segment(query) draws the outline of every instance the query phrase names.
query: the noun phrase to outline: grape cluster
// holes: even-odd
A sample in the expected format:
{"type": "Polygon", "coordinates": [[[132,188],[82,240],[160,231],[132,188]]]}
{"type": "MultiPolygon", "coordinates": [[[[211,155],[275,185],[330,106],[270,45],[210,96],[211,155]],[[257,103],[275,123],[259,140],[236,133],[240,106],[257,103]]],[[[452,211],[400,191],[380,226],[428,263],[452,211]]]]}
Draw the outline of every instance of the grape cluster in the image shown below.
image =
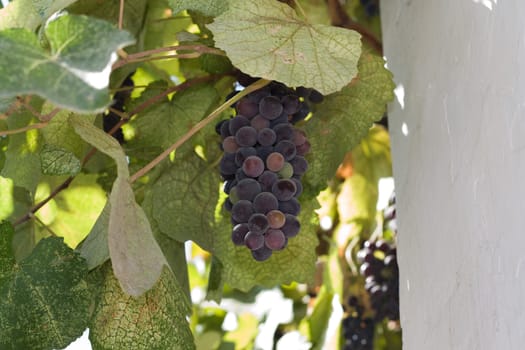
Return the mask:
{"type": "Polygon", "coordinates": [[[385,318],[392,320],[399,320],[399,272],[395,247],[384,240],[379,240],[375,241],[365,241],[362,249],[357,252],[357,260],[361,263],[360,272],[365,278],[365,288],[370,296],[371,304],[376,313],[376,319],[379,321],[385,318]]]}
{"type": "Polygon", "coordinates": [[[371,17],[378,14],[379,12],[379,0],[360,0],[360,2],[364,9],[366,14],[370,17],[371,17]]]}
{"type": "Polygon", "coordinates": [[[375,322],[372,318],[363,318],[363,307],[357,304],[357,298],[351,297],[348,304],[355,309],[355,312],[348,315],[342,321],[342,326],[344,341],[343,350],[373,350],[373,342],[375,322]]]}
{"type": "Polygon", "coordinates": [[[309,112],[308,101],[316,103],[322,101],[322,95],[315,90],[300,88],[295,90],[277,82],[273,82],[267,86],[245,96],[235,104],[236,116],[219,122],[215,128],[222,140],[221,147],[224,153],[219,165],[221,175],[225,181],[224,190],[229,196],[226,200],[224,206],[231,214],[233,227],[231,239],[235,245],[244,246],[250,249],[253,257],[258,261],[265,261],[275,252],[287,247],[288,239],[299,234],[300,226],[297,216],[301,209],[297,198],[303,192],[301,178],[308,168],[308,164],[304,156],[311,148],[304,132],[294,127],[293,124],[305,118],[309,112]]]}

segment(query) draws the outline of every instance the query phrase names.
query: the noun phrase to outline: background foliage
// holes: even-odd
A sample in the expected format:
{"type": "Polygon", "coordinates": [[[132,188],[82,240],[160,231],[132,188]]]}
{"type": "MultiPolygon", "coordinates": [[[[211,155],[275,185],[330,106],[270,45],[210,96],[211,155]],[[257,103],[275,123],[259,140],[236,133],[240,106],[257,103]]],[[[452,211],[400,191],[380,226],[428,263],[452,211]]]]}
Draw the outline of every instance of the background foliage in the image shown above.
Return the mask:
{"type": "MultiPolygon", "coordinates": [[[[17,0],[0,9],[0,260],[0,344],[3,349],[63,349],[89,327],[93,349],[135,348],[140,349],[215,349],[286,348],[287,341],[317,349],[340,348],[339,326],[348,295],[364,295],[363,280],[358,274],[354,255],[363,239],[383,236],[376,209],[379,179],[392,175],[387,131],[381,125],[371,126],[383,117],[387,103],[392,99],[393,82],[381,55],[379,17],[360,1],[290,1],[185,1],[153,0],[96,2],[88,0],[69,1],[17,0]],[[299,126],[306,131],[312,147],[301,203],[301,233],[281,252],[264,262],[254,261],[247,250],[232,245],[230,217],[222,208],[224,197],[217,165],[221,156],[213,123],[231,116],[230,106],[244,95],[270,81],[314,88],[327,96],[299,126]],[[231,98],[240,72],[263,78],[231,98]],[[320,228],[320,219],[331,223],[320,228]]],[[[383,323],[376,330],[376,349],[396,349],[399,344],[399,325],[383,323]]]]}

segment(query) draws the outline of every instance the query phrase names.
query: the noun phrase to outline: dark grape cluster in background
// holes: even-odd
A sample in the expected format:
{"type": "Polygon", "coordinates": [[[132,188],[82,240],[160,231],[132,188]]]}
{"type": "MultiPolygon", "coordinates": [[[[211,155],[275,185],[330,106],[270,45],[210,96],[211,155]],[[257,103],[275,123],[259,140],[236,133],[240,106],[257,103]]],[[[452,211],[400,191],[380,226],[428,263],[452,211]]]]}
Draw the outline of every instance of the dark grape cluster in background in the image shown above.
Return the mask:
{"type": "Polygon", "coordinates": [[[365,278],[365,288],[369,294],[372,307],[376,313],[376,318],[379,322],[386,317],[391,320],[399,320],[399,271],[397,262],[396,247],[383,240],[365,241],[363,248],[357,254],[358,261],[361,263],[360,272],[365,278]]]}
{"type": "MultiPolygon", "coordinates": [[[[308,167],[305,156],[311,147],[304,132],[296,128],[293,124],[304,119],[309,113],[308,102],[316,103],[322,101],[323,95],[312,89],[302,88],[292,89],[280,83],[272,82],[267,86],[245,96],[234,105],[236,114],[233,118],[219,122],[215,127],[222,140],[221,147],[224,153],[219,165],[221,175],[225,181],[224,192],[228,194],[224,207],[231,213],[233,228],[231,237],[234,244],[247,247],[257,261],[267,260],[273,252],[286,248],[289,239],[297,235],[300,229],[300,224],[297,218],[301,208],[297,198],[302,192],[301,179],[308,167]]],[[[250,83],[249,79],[239,80],[244,85],[250,83]]]]}
{"type": "Polygon", "coordinates": [[[378,14],[379,12],[379,0],[360,0],[360,2],[364,9],[366,14],[370,17],[371,17],[378,14]]]}
{"type": "Polygon", "coordinates": [[[364,317],[363,307],[359,305],[356,297],[349,297],[349,305],[353,312],[351,312],[342,320],[342,334],[344,338],[343,350],[373,350],[373,342],[375,322],[372,318],[364,317]]]}

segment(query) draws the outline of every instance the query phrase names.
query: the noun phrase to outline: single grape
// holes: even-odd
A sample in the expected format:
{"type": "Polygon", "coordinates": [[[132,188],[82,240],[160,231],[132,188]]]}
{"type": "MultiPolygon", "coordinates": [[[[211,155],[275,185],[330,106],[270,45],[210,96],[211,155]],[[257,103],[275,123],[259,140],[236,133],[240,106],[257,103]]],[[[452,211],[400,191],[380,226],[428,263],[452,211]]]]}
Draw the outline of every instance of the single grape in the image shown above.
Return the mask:
{"type": "Polygon", "coordinates": [[[298,197],[302,194],[303,190],[303,187],[301,182],[300,179],[299,179],[292,177],[291,180],[295,183],[296,187],[296,192],[294,196],[295,197],[297,198],[298,197]]]}
{"type": "Polygon", "coordinates": [[[297,189],[294,182],[288,179],[281,179],[274,183],[272,187],[272,192],[279,201],[286,201],[292,199],[295,194],[297,190],[297,189]]]}
{"type": "Polygon", "coordinates": [[[312,89],[308,97],[308,100],[313,103],[316,104],[320,103],[324,100],[324,96],[318,91],[314,89],[312,89]]]}
{"type": "Polygon", "coordinates": [[[269,154],[266,160],[266,166],[268,170],[275,172],[277,172],[283,168],[285,161],[285,160],[284,156],[280,153],[276,152],[271,152],[273,153],[269,154]]]}
{"type": "Polygon", "coordinates": [[[307,140],[305,132],[299,129],[295,128],[294,128],[292,136],[292,142],[297,146],[299,146],[305,143],[307,140]]]}
{"type": "Polygon", "coordinates": [[[284,84],[279,82],[273,81],[273,82],[269,84],[271,92],[274,95],[282,96],[294,93],[293,89],[292,89],[288,87],[284,84]]]}
{"type": "Polygon", "coordinates": [[[249,147],[255,145],[257,141],[257,130],[254,128],[250,126],[244,126],[237,130],[235,134],[235,139],[239,146],[244,147],[249,147]]]}
{"type": "Polygon", "coordinates": [[[270,258],[272,254],[272,250],[263,245],[262,247],[256,250],[252,250],[251,253],[254,259],[261,262],[266,260],[270,258]]]}
{"type": "Polygon", "coordinates": [[[274,251],[276,250],[280,250],[284,248],[286,243],[286,238],[282,230],[276,229],[269,229],[264,236],[265,240],[265,244],[266,246],[274,251]]]}
{"type": "Polygon", "coordinates": [[[296,155],[296,147],[293,143],[293,142],[286,140],[282,140],[275,145],[274,150],[277,152],[281,153],[284,157],[285,160],[288,161],[292,160],[296,155]]]}
{"type": "Polygon", "coordinates": [[[302,86],[298,86],[300,87],[297,87],[295,91],[296,91],[297,95],[302,96],[300,97],[307,98],[309,96],[310,92],[311,89],[302,86]]]}
{"type": "Polygon", "coordinates": [[[218,122],[215,126],[215,130],[218,135],[221,135],[221,129],[222,125],[226,122],[226,120],[222,120],[218,122]]]}
{"type": "Polygon", "coordinates": [[[293,135],[293,127],[288,123],[281,123],[274,126],[273,129],[275,131],[276,135],[276,141],[278,142],[282,140],[291,140],[293,135]]]}
{"type": "Polygon", "coordinates": [[[258,213],[256,213],[252,215],[248,221],[249,232],[250,231],[256,234],[260,234],[262,235],[269,227],[269,225],[268,220],[264,214],[258,213]]]}
{"type": "Polygon", "coordinates": [[[274,96],[269,96],[262,98],[259,104],[259,114],[269,120],[273,120],[280,116],[283,110],[283,106],[278,98],[274,96]]]}
{"type": "Polygon", "coordinates": [[[229,120],[229,129],[230,135],[236,135],[237,131],[241,128],[245,126],[249,126],[250,122],[246,117],[242,116],[237,116],[229,120]]]}
{"type": "Polygon", "coordinates": [[[251,202],[247,200],[240,200],[232,206],[232,218],[238,222],[241,223],[247,223],[253,212],[254,209],[251,202]]]}
{"type": "Polygon", "coordinates": [[[223,139],[231,135],[229,131],[229,126],[230,120],[226,120],[222,122],[220,128],[220,134],[222,138],[223,139]]]}
{"type": "Polygon", "coordinates": [[[271,189],[273,185],[278,179],[278,175],[275,173],[271,171],[267,170],[265,170],[258,178],[259,183],[261,184],[261,188],[263,192],[271,192],[271,189]]]}
{"type": "Polygon", "coordinates": [[[279,205],[277,198],[273,194],[269,192],[261,192],[254,198],[253,205],[253,210],[258,213],[265,214],[272,210],[278,209],[279,205]]]}
{"type": "Polygon", "coordinates": [[[252,101],[258,104],[261,100],[261,99],[270,95],[271,93],[270,89],[266,87],[264,87],[251,93],[247,96],[246,97],[252,101]]]}
{"type": "Polygon", "coordinates": [[[285,224],[281,227],[281,231],[283,232],[286,237],[290,238],[295,236],[299,233],[300,229],[300,223],[296,217],[292,215],[288,214],[285,214],[286,219],[285,224]]]}
{"type": "Polygon", "coordinates": [[[264,128],[258,131],[257,140],[260,145],[265,146],[269,146],[273,145],[276,139],[276,135],[275,133],[272,129],[268,128],[264,128]]]}
{"type": "Polygon", "coordinates": [[[264,163],[260,157],[256,156],[250,156],[245,159],[243,163],[242,168],[244,172],[247,176],[255,178],[262,174],[264,170],[264,163]]]}
{"type": "Polygon", "coordinates": [[[266,215],[269,225],[270,228],[274,229],[278,229],[285,225],[286,217],[284,213],[278,210],[270,210],[266,215]]]}
{"type": "Polygon", "coordinates": [[[237,169],[237,167],[235,163],[235,155],[231,153],[225,153],[221,159],[219,166],[220,172],[223,177],[230,175],[234,175],[237,169]]]}
{"type": "MultiPolygon", "coordinates": [[[[292,177],[293,175],[293,169],[292,165],[288,162],[285,162],[281,170],[279,170],[278,174],[280,178],[288,179],[292,177]]],[[[298,196],[297,193],[296,196],[298,196]]],[[[297,181],[296,184],[297,186],[297,181]]]]}
{"type": "Polygon", "coordinates": [[[304,157],[300,156],[296,156],[294,159],[290,160],[290,162],[292,166],[294,171],[294,175],[303,175],[306,171],[308,168],[308,163],[304,157]]]}
{"type": "Polygon", "coordinates": [[[223,205],[223,207],[226,211],[231,212],[233,205],[233,204],[228,197],[224,202],[223,205]]]}
{"type": "Polygon", "coordinates": [[[283,213],[288,214],[295,216],[299,215],[301,207],[297,199],[293,198],[287,201],[279,201],[278,205],[278,209],[283,212],[283,213]]]}
{"type": "Polygon", "coordinates": [[[236,187],[238,196],[237,198],[252,201],[255,197],[255,196],[261,192],[261,186],[258,181],[252,178],[247,178],[238,182],[236,187]]]}
{"type": "Polygon", "coordinates": [[[267,119],[259,115],[257,115],[251,120],[250,125],[257,130],[259,130],[270,127],[270,121],[267,119]]]}
{"type": "Polygon", "coordinates": [[[235,107],[236,107],[237,113],[249,119],[253,118],[254,117],[258,114],[258,108],[259,108],[257,103],[246,97],[245,97],[238,101],[235,107]]]}
{"type": "Polygon", "coordinates": [[[235,153],[239,148],[239,146],[235,140],[235,137],[231,136],[229,136],[225,138],[222,143],[223,150],[227,153],[235,153]]]}
{"type": "Polygon", "coordinates": [[[251,156],[255,156],[257,154],[257,150],[253,147],[240,147],[235,154],[235,162],[237,166],[242,167],[242,165],[247,157],[251,156]]]}
{"type": "Polygon", "coordinates": [[[261,234],[256,234],[250,231],[246,234],[244,242],[247,247],[251,250],[255,250],[259,249],[264,246],[264,242],[265,240],[263,235],[261,234]]]}
{"type": "Polygon", "coordinates": [[[248,228],[248,224],[244,223],[240,224],[238,224],[233,228],[232,233],[232,240],[235,245],[244,245],[244,241],[245,237],[249,230],[248,228]]]}
{"type": "Polygon", "coordinates": [[[310,108],[309,107],[306,103],[302,102],[300,106],[299,111],[292,116],[291,123],[295,124],[303,120],[307,117],[310,112],[310,108]]]}
{"type": "Polygon", "coordinates": [[[300,101],[298,96],[294,95],[286,95],[281,98],[281,102],[283,105],[284,112],[289,115],[292,114],[296,113],[299,109],[300,105],[300,101]]]}

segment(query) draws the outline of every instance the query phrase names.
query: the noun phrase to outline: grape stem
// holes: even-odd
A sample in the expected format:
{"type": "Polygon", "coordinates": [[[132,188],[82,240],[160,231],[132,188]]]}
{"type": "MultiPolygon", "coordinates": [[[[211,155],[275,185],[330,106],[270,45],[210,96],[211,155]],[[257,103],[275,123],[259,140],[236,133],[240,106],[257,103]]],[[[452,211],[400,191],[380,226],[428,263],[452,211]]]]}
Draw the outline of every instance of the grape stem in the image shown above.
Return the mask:
{"type": "Polygon", "coordinates": [[[120,0],[119,13],[118,25],[118,29],[122,30],[123,26],[123,22],[124,10],[125,0],[120,0]]]}
{"type": "Polygon", "coordinates": [[[207,125],[225,110],[246,95],[265,86],[271,82],[264,79],[259,79],[259,80],[250,85],[227,101],[195,125],[185,134],[172,145],[149,163],[130,177],[131,184],[144,175],[166,158],[170,153],[174,151],[195,134],[207,125]]]}

